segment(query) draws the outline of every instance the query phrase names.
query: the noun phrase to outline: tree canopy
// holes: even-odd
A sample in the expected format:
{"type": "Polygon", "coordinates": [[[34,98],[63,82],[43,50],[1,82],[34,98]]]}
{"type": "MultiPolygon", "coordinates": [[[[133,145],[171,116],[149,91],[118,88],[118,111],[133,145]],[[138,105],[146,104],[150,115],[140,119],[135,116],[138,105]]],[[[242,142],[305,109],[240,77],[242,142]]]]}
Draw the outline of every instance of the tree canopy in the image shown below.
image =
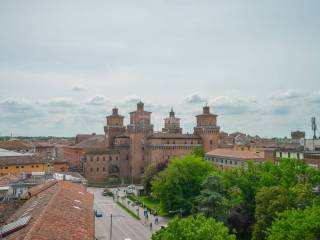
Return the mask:
{"type": "Polygon", "coordinates": [[[203,215],[197,215],[195,216],[190,216],[186,218],[180,219],[182,218],[175,218],[169,222],[168,227],[164,229],[159,231],[152,235],[152,240],[200,240],[198,239],[205,240],[234,240],[236,239],[235,235],[229,233],[228,228],[221,222],[219,222],[212,218],[207,218],[203,215]]]}
{"type": "Polygon", "coordinates": [[[320,206],[314,205],[303,210],[297,209],[288,210],[278,214],[277,218],[267,232],[267,240],[286,240],[288,239],[293,240],[300,240],[302,239],[307,240],[311,240],[320,239],[320,206]]]}
{"type": "Polygon", "coordinates": [[[168,167],[161,172],[159,174],[152,182],[152,195],[159,200],[162,208],[164,212],[182,210],[184,214],[189,214],[194,206],[195,197],[199,195],[203,181],[211,174],[214,172],[214,168],[212,164],[195,155],[191,155],[180,159],[174,159],[170,160],[168,167]]]}

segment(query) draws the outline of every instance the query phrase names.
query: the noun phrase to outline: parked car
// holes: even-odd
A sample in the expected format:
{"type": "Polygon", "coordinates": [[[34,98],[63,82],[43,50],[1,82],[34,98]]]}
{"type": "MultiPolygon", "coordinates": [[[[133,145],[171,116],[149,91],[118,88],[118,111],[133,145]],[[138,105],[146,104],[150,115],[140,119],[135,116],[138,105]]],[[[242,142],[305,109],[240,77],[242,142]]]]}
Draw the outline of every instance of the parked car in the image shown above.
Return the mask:
{"type": "Polygon", "coordinates": [[[102,217],[103,215],[101,211],[99,210],[95,210],[95,216],[98,217],[102,217]]]}

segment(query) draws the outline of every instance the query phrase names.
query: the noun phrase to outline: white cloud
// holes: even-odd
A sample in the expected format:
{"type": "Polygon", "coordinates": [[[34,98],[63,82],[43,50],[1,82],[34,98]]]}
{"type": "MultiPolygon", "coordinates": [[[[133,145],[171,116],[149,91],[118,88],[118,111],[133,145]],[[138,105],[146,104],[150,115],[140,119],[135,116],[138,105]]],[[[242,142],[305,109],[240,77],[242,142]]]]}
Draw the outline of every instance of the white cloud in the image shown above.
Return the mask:
{"type": "Polygon", "coordinates": [[[81,85],[74,85],[72,88],[73,91],[80,92],[87,90],[87,88],[85,86],[81,85]]]}
{"type": "Polygon", "coordinates": [[[306,93],[299,90],[290,89],[276,95],[271,98],[278,101],[280,101],[296,99],[306,96],[306,93]]]}
{"type": "Polygon", "coordinates": [[[95,96],[94,96],[87,100],[86,103],[90,105],[104,105],[108,102],[106,98],[106,97],[99,95],[95,96]]]}
{"type": "Polygon", "coordinates": [[[202,97],[201,95],[197,93],[194,93],[190,95],[185,98],[185,102],[188,103],[194,104],[197,103],[202,103],[206,101],[206,98],[202,97]]]}
{"type": "Polygon", "coordinates": [[[255,101],[244,101],[238,98],[236,98],[225,96],[220,96],[213,98],[210,102],[214,109],[217,109],[218,112],[229,115],[242,114],[246,113],[251,108],[255,105],[255,101]]]}
{"type": "Polygon", "coordinates": [[[41,102],[40,100],[40,105],[41,103],[47,106],[56,107],[68,108],[76,106],[76,103],[72,100],[74,99],[62,97],[56,97],[58,98],[54,98],[46,101],[41,102]]]}

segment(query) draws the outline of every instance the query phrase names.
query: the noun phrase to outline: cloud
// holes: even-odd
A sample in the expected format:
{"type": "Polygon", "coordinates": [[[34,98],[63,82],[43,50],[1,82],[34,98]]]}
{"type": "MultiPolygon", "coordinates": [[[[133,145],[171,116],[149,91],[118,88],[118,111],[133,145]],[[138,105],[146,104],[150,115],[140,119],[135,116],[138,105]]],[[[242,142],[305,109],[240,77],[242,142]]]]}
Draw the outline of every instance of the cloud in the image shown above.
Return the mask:
{"type": "Polygon", "coordinates": [[[315,91],[317,92],[313,92],[311,95],[310,93],[310,102],[315,103],[320,103],[320,91],[315,91]]]}
{"type": "Polygon", "coordinates": [[[214,109],[217,109],[217,111],[224,114],[229,115],[243,114],[243,113],[247,112],[254,103],[255,102],[246,102],[240,99],[226,96],[220,96],[213,98],[210,102],[214,109]]]}
{"type": "Polygon", "coordinates": [[[47,101],[41,102],[40,100],[40,104],[42,104],[51,107],[56,107],[67,108],[76,106],[75,102],[70,98],[58,97],[59,98],[54,98],[47,101]]]}
{"type": "Polygon", "coordinates": [[[272,99],[278,101],[282,101],[296,99],[306,96],[306,93],[303,92],[298,90],[290,89],[278,94],[272,97],[272,99]]]}
{"type": "Polygon", "coordinates": [[[290,113],[291,112],[291,108],[289,106],[285,105],[281,105],[273,107],[272,111],[270,112],[276,115],[286,115],[290,113]]]}
{"type": "Polygon", "coordinates": [[[99,95],[95,96],[94,96],[86,101],[87,104],[92,105],[96,105],[94,106],[101,105],[105,105],[107,103],[107,99],[103,96],[99,95]]]}
{"type": "Polygon", "coordinates": [[[185,98],[185,102],[188,103],[194,104],[197,103],[202,103],[206,101],[206,98],[205,98],[201,96],[197,93],[194,93],[190,95],[185,98]]]}
{"type": "Polygon", "coordinates": [[[88,89],[84,86],[80,85],[74,85],[72,88],[73,91],[80,92],[87,90],[88,89]]]}

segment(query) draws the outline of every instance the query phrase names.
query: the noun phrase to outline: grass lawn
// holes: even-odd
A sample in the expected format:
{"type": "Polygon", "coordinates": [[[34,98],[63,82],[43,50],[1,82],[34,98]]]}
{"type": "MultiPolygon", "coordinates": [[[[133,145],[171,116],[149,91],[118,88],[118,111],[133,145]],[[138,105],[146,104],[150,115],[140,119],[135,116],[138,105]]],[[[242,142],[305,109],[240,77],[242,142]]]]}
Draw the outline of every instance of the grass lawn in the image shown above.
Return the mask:
{"type": "Polygon", "coordinates": [[[117,202],[117,206],[118,205],[127,212],[133,217],[138,220],[141,220],[140,217],[133,212],[121,203],[119,202],[117,202]]]}
{"type": "Polygon", "coordinates": [[[136,201],[137,201],[142,204],[146,206],[147,208],[152,210],[153,211],[157,211],[158,215],[161,216],[165,216],[168,214],[162,211],[160,206],[160,202],[149,197],[145,196],[130,196],[131,200],[136,201]]]}

